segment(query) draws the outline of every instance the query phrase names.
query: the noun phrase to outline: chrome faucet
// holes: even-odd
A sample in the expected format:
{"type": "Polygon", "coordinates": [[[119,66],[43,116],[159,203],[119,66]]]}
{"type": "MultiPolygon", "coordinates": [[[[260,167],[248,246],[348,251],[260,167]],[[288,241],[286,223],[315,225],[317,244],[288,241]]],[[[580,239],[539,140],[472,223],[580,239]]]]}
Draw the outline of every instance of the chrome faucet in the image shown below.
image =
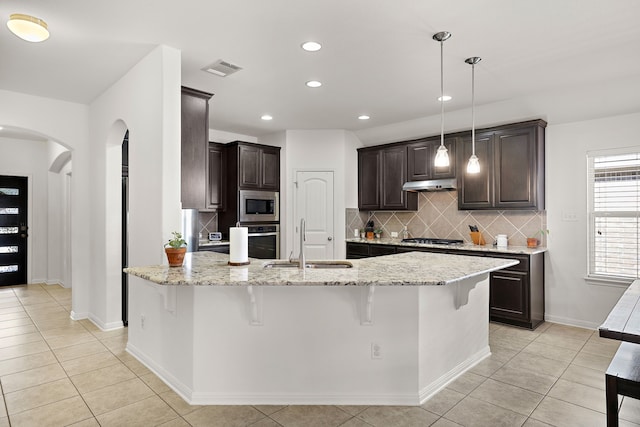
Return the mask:
{"type": "Polygon", "coordinates": [[[298,258],[298,268],[304,270],[306,267],[306,262],[304,244],[306,240],[306,225],[305,220],[306,219],[302,218],[300,224],[300,250],[298,258]]]}

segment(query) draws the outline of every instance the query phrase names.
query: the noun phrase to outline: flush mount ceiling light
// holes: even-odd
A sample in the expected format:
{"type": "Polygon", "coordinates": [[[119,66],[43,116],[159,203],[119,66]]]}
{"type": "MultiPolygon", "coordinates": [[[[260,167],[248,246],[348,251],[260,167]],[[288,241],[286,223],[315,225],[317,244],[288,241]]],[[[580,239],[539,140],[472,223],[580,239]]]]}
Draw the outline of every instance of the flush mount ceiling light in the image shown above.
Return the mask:
{"type": "Polygon", "coordinates": [[[370,116],[366,115],[361,115],[357,118],[360,120],[369,120],[370,118],[370,116]]]}
{"type": "Polygon", "coordinates": [[[261,119],[265,121],[269,121],[273,119],[273,117],[271,115],[265,114],[261,116],[261,119]]]}
{"type": "Polygon", "coordinates": [[[314,52],[318,51],[322,48],[321,44],[313,41],[307,41],[301,45],[302,49],[309,52],[314,52]]]}
{"type": "Polygon", "coordinates": [[[311,88],[317,88],[323,85],[322,84],[320,81],[312,80],[310,81],[308,81],[304,84],[307,84],[305,85],[311,88]]]}
{"type": "Polygon", "coordinates": [[[446,102],[451,100],[452,98],[452,97],[448,95],[444,95],[437,98],[438,101],[442,102],[442,101],[446,102]]]}
{"type": "Polygon", "coordinates": [[[48,27],[45,21],[29,15],[21,14],[11,14],[7,26],[10,31],[23,40],[31,42],[41,42],[47,40],[49,37],[48,27]]]}
{"type": "Polygon", "coordinates": [[[448,151],[444,144],[444,94],[443,73],[443,46],[444,42],[451,37],[451,33],[445,31],[434,34],[432,39],[440,43],[440,56],[441,94],[440,98],[441,108],[441,143],[436,153],[435,160],[435,167],[448,167],[450,163],[448,151]]]}
{"type": "Polygon", "coordinates": [[[474,97],[475,93],[475,65],[481,61],[481,57],[470,57],[464,61],[472,66],[472,154],[469,159],[467,166],[467,173],[475,174],[480,172],[480,166],[478,158],[475,153],[475,111],[474,107],[475,101],[474,97]]]}

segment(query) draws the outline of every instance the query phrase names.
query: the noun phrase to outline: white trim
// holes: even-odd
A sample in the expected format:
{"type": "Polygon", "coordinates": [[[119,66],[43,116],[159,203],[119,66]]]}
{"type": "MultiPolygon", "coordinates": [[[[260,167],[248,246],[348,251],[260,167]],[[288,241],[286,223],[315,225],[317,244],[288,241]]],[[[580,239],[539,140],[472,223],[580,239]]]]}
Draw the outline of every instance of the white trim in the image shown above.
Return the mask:
{"type": "Polygon", "coordinates": [[[564,325],[568,326],[572,326],[594,330],[595,330],[599,327],[601,323],[594,323],[594,322],[575,319],[545,314],[545,321],[564,325]]]}
{"type": "Polygon", "coordinates": [[[420,404],[424,403],[433,396],[483,360],[491,355],[490,347],[487,346],[458,365],[427,386],[420,390],[419,397],[420,404]]]}
{"type": "Polygon", "coordinates": [[[89,315],[88,312],[80,313],[78,313],[72,310],[70,313],[70,318],[77,321],[80,320],[88,319],[89,315]]]}
{"type": "Polygon", "coordinates": [[[635,279],[631,278],[627,279],[610,277],[604,276],[598,276],[592,275],[584,277],[585,282],[590,285],[603,286],[615,287],[622,288],[626,289],[635,279]]]}
{"type": "Polygon", "coordinates": [[[93,323],[102,331],[108,331],[113,330],[120,329],[124,327],[123,321],[122,320],[114,322],[106,323],[102,322],[101,320],[97,318],[91,312],[87,318],[93,323]]]}

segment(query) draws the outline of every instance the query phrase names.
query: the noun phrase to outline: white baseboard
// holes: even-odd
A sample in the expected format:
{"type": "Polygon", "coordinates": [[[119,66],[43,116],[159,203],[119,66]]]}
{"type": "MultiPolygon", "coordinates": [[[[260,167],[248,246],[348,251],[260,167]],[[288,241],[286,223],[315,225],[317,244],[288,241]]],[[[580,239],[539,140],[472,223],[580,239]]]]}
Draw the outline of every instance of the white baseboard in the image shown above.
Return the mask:
{"type": "Polygon", "coordinates": [[[491,355],[490,347],[487,346],[443,375],[435,381],[425,387],[420,391],[419,404],[422,404],[460,376],[483,360],[491,355]]]}
{"type": "Polygon", "coordinates": [[[50,279],[45,282],[46,285],[58,285],[63,286],[62,281],[59,279],[50,279]]]}
{"type": "Polygon", "coordinates": [[[70,318],[73,320],[77,320],[75,321],[86,319],[89,317],[89,314],[85,312],[86,313],[79,313],[72,310],[70,314],[70,318]]]}
{"type": "Polygon", "coordinates": [[[593,330],[597,329],[602,323],[595,323],[590,321],[586,321],[577,319],[568,318],[564,317],[545,314],[545,321],[571,326],[579,327],[593,330]]]}
{"type": "Polygon", "coordinates": [[[105,323],[91,314],[89,314],[88,319],[97,326],[100,330],[105,331],[113,330],[123,328],[124,326],[123,322],[120,319],[120,321],[105,323]]]}
{"type": "Polygon", "coordinates": [[[172,375],[141,351],[134,346],[128,343],[125,350],[153,372],[167,385],[191,405],[331,405],[387,405],[416,406],[421,404],[491,354],[488,346],[457,366],[434,382],[424,388],[417,394],[360,395],[328,394],[288,394],[266,393],[262,394],[244,393],[225,393],[195,392],[172,375]]]}

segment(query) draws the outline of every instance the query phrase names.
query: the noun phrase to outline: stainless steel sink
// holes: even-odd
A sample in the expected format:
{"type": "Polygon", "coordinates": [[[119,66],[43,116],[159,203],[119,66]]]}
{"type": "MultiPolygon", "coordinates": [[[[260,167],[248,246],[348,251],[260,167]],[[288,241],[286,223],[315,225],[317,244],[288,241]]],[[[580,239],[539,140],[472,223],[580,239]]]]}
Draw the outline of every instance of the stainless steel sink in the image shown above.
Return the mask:
{"type": "MultiPolygon", "coordinates": [[[[306,268],[328,269],[345,268],[353,268],[353,263],[346,261],[334,261],[332,260],[328,261],[323,260],[319,261],[308,261],[304,264],[306,268]]],[[[299,266],[298,261],[291,261],[283,260],[281,261],[272,261],[266,262],[263,266],[263,268],[298,268],[299,266]]]]}

